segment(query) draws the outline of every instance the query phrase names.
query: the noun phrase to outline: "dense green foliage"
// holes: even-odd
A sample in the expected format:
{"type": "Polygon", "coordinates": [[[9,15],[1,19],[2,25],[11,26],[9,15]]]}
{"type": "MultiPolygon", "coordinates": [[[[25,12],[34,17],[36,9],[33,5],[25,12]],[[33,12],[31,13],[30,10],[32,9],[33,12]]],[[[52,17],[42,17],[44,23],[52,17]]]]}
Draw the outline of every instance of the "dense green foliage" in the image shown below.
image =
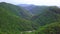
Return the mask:
{"type": "Polygon", "coordinates": [[[30,12],[21,7],[11,4],[3,2],[1,3],[0,4],[0,8],[10,12],[12,15],[16,15],[27,19],[32,16],[30,15],[32,14],[28,13],[30,12]]]}
{"type": "MultiPolygon", "coordinates": [[[[20,34],[20,31],[31,30],[33,29],[31,25],[33,23],[31,21],[24,19],[21,17],[21,12],[23,12],[25,11],[17,6],[10,4],[6,3],[2,2],[4,3],[0,3],[0,34],[20,34]]],[[[25,14],[24,13],[24,15],[25,15],[25,14]]]]}
{"type": "Polygon", "coordinates": [[[60,14],[59,13],[59,11],[57,11],[58,9],[60,10],[58,7],[55,7],[55,6],[54,7],[47,7],[46,9],[44,9],[44,11],[38,15],[33,16],[31,20],[37,23],[37,24],[39,24],[41,27],[42,25],[50,24],[50,23],[53,23],[59,21],[60,17],[59,17],[60,14]],[[54,8],[56,8],[54,9],[54,8]],[[54,10],[54,11],[53,11],[54,10]]]}
{"type": "Polygon", "coordinates": [[[40,26],[40,28],[35,32],[33,33],[38,34],[60,34],[60,8],[54,6],[52,7],[52,6],[47,8],[50,9],[45,12],[42,13],[44,14],[40,14],[38,18],[35,22],[37,21],[37,23],[41,23],[39,24],[44,26],[40,26]],[[39,22],[39,20],[40,20],[40,21],[39,22]]]}
{"type": "Polygon", "coordinates": [[[40,27],[40,29],[38,30],[36,34],[60,34],[60,22],[57,22],[47,25],[40,27]]]}
{"type": "Polygon", "coordinates": [[[40,7],[39,6],[37,7],[38,9],[34,8],[34,11],[36,12],[34,13],[35,15],[30,14],[29,11],[26,10],[27,10],[21,7],[12,4],[6,3],[5,2],[0,3],[0,34],[21,34],[22,33],[22,34],[59,34],[60,31],[60,8],[56,7],[56,6],[48,6],[48,7],[46,7],[44,6],[44,7],[40,7]],[[35,9],[37,10],[35,11],[35,9]],[[39,13],[41,11],[41,13],[39,13]],[[35,32],[34,30],[36,30],[35,32]],[[25,32],[28,31],[28,32],[25,32]],[[38,12],[37,11],[38,11],[38,12]],[[35,13],[36,13],[36,14],[35,13]],[[37,29],[38,29],[38,30],[37,29]],[[30,31],[30,32],[29,32],[30,31]],[[57,32],[58,32],[58,33],[57,32]]]}

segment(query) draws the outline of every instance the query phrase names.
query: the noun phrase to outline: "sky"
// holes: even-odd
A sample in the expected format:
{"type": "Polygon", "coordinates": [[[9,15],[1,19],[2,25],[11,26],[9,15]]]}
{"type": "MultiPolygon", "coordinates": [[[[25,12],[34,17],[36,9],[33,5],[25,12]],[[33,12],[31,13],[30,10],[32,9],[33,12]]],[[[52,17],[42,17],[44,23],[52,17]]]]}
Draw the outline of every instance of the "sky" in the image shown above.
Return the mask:
{"type": "Polygon", "coordinates": [[[60,0],[0,0],[0,2],[5,2],[17,5],[20,4],[31,4],[38,5],[42,5],[53,6],[60,6],[60,0]]]}

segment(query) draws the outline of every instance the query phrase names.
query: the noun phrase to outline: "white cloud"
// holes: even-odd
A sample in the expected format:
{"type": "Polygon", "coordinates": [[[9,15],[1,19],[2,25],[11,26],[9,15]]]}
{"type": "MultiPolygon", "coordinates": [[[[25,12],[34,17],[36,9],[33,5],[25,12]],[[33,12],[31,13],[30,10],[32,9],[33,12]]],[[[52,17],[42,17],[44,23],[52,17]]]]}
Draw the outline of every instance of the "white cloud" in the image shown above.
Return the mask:
{"type": "Polygon", "coordinates": [[[2,1],[14,4],[30,4],[41,5],[53,5],[60,6],[60,0],[0,0],[1,3],[2,1]]]}

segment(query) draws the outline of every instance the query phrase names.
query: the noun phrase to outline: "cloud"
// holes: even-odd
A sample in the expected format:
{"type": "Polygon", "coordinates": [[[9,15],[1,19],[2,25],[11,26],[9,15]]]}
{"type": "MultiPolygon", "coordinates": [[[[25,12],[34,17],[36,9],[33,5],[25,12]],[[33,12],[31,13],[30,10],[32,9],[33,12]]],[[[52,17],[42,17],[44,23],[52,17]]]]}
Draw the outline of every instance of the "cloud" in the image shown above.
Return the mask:
{"type": "Polygon", "coordinates": [[[0,0],[0,2],[6,2],[14,4],[30,4],[41,5],[53,5],[60,6],[59,2],[60,4],[60,0],[0,0]]]}

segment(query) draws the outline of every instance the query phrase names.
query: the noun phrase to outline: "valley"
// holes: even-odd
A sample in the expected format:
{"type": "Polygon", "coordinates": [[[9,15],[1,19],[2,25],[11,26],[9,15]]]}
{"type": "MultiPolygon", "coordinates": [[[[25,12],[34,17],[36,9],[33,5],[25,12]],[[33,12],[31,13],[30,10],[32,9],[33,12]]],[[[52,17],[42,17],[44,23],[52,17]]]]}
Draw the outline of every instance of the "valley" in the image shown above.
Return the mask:
{"type": "Polygon", "coordinates": [[[27,4],[19,5],[21,4],[17,5],[14,5],[9,3],[3,2],[1,2],[0,5],[0,34],[60,34],[60,8],[56,6],[43,6],[29,5],[25,5],[27,4]]]}

